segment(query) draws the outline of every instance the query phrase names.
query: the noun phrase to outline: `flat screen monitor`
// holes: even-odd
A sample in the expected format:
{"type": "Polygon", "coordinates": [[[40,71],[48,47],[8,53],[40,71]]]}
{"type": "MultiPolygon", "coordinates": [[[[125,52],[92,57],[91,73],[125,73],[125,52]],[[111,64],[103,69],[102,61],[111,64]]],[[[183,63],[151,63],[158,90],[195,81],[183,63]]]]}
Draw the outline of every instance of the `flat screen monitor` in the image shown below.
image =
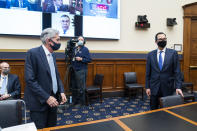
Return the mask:
{"type": "Polygon", "coordinates": [[[41,2],[38,0],[28,0],[30,1],[24,0],[0,0],[0,19],[1,17],[0,24],[0,34],[4,34],[21,35],[40,35],[40,34],[42,30],[42,12],[41,2]]]}
{"type": "Polygon", "coordinates": [[[83,36],[93,38],[97,38],[116,39],[120,39],[120,0],[83,0],[83,36]]]}

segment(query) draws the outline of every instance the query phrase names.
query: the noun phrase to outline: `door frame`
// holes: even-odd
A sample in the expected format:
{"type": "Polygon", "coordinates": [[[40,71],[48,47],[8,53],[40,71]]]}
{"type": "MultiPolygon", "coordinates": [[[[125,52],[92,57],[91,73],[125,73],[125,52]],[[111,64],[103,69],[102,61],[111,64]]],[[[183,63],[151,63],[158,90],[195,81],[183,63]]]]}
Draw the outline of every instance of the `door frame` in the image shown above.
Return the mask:
{"type": "Polygon", "coordinates": [[[196,19],[197,17],[197,2],[196,2],[182,6],[184,11],[184,14],[183,18],[184,22],[183,35],[183,67],[184,77],[185,81],[190,81],[190,74],[189,76],[190,72],[189,73],[190,69],[190,52],[191,46],[190,48],[191,38],[191,23],[192,19],[196,19]]]}

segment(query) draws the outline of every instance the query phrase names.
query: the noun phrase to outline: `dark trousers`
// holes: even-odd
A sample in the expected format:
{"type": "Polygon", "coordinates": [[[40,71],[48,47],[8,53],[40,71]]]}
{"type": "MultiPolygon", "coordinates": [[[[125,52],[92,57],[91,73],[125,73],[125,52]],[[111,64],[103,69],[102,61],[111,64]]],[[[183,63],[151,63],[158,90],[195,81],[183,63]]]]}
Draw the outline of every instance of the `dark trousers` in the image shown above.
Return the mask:
{"type": "Polygon", "coordinates": [[[56,126],[57,120],[57,107],[52,107],[54,108],[49,107],[48,110],[44,111],[30,111],[30,115],[31,119],[35,124],[38,130],[39,129],[45,128],[49,127],[53,127],[56,126]]]}
{"type": "Polygon", "coordinates": [[[74,104],[80,104],[84,105],[85,103],[85,93],[86,83],[87,73],[87,69],[83,69],[83,70],[76,71],[74,72],[72,77],[71,80],[72,85],[71,87],[73,99],[72,99],[74,104]]]}
{"type": "MultiPolygon", "coordinates": [[[[39,129],[45,128],[49,127],[53,127],[56,126],[57,120],[57,107],[52,107],[48,106],[47,110],[43,111],[30,111],[30,117],[31,119],[35,124],[38,130],[39,129]]],[[[57,100],[57,96],[59,95],[53,95],[55,94],[51,93],[51,96],[54,96],[57,100]]]]}
{"type": "Polygon", "coordinates": [[[151,110],[158,109],[159,109],[160,101],[159,103],[159,98],[163,96],[161,89],[160,88],[157,94],[158,95],[151,95],[150,98],[150,106],[151,110]]]}

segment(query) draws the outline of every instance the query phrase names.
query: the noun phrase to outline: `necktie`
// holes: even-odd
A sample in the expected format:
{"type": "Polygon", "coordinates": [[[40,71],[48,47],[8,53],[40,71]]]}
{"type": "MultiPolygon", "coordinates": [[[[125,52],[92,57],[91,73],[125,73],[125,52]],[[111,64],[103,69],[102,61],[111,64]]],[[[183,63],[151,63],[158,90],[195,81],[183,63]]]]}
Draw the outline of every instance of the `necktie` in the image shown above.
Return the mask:
{"type": "Polygon", "coordinates": [[[56,94],[57,90],[57,82],[55,68],[53,59],[52,54],[49,54],[49,65],[51,73],[52,81],[53,89],[53,93],[56,94]]]}
{"type": "Polygon", "coordinates": [[[6,93],[6,77],[3,77],[2,87],[0,91],[1,96],[2,95],[6,93]]]}
{"type": "Polygon", "coordinates": [[[162,53],[164,51],[160,51],[159,58],[159,67],[161,71],[162,69],[163,64],[162,53]]]}

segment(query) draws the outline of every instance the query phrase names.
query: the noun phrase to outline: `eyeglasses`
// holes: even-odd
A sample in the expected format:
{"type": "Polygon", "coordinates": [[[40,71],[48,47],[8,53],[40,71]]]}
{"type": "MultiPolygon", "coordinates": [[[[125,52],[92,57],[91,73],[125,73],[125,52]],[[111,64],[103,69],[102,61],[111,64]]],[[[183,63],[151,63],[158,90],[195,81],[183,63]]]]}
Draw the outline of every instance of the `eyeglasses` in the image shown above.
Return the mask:
{"type": "Polygon", "coordinates": [[[161,38],[156,40],[160,41],[166,41],[168,39],[166,38],[161,38]]]}

